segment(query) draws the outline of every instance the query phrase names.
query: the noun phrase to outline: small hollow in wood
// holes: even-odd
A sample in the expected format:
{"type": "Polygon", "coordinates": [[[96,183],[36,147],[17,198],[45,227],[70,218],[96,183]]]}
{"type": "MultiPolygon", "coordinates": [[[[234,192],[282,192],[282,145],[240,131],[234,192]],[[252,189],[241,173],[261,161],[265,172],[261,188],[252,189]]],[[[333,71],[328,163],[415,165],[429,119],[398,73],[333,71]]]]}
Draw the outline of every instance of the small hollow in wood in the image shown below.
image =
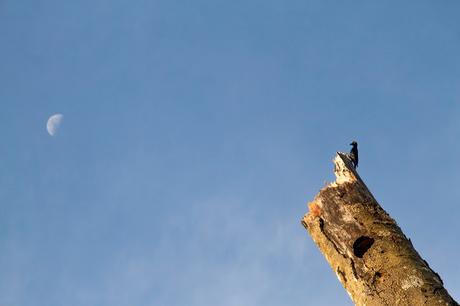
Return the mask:
{"type": "Polygon", "coordinates": [[[364,236],[362,236],[357,239],[356,240],[353,245],[353,251],[355,256],[361,259],[364,255],[370,248],[373,244],[374,243],[374,239],[370,237],[364,236]]]}

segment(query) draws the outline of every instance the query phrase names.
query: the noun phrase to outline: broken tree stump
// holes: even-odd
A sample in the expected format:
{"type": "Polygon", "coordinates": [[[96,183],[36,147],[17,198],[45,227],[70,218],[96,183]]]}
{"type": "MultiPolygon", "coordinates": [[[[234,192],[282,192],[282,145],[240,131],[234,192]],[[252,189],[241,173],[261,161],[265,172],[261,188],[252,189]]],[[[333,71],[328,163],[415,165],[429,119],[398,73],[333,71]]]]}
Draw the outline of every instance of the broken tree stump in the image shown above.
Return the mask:
{"type": "Polygon", "coordinates": [[[438,274],[431,269],[426,261],[422,259],[395,221],[384,211],[370,192],[355,170],[347,154],[338,152],[334,160],[336,181],[323,188],[309,205],[309,213],[304,216],[302,223],[329,263],[333,270],[355,304],[361,306],[369,306],[386,305],[391,306],[402,305],[406,306],[428,305],[458,305],[444,288],[442,281],[438,274]]]}

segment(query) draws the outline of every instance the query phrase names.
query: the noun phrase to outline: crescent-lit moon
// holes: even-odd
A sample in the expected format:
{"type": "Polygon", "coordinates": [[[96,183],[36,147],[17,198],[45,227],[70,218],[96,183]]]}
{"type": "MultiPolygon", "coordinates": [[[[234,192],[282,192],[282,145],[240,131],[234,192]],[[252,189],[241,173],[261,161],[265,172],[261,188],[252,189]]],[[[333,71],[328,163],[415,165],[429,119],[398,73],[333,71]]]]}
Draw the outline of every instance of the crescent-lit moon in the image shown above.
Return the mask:
{"type": "Polygon", "coordinates": [[[63,119],[63,115],[61,114],[54,114],[48,119],[46,127],[49,134],[49,135],[54,136],[57,134],[59,127],[61,124],[63,119]]]}

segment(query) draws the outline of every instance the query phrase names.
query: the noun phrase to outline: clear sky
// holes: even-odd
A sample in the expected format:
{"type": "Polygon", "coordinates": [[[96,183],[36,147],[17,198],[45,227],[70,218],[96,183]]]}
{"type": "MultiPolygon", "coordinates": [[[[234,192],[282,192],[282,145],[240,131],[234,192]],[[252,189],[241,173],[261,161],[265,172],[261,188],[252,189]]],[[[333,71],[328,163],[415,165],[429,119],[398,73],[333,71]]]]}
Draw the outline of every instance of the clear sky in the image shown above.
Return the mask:
{"type": "Polygon", "coordinates": [[[348,150],[351,139],[360,143],[360,174],[382,205],[396,220],[424,258],[440,274],[452,296],[460,300],[460,221],[460,103],[460,34],[459,1],[197,0],[79,0],[0,0],[0,304],[7,306],[220,306],[351,305],[350,299],[300,223],[308,202],[327,181],[333,181],[332,158],[337,150],[348,150]],[[46,120],[54,113],[64,113],[64,120],[56,137],[46,133],[46,120]]]}

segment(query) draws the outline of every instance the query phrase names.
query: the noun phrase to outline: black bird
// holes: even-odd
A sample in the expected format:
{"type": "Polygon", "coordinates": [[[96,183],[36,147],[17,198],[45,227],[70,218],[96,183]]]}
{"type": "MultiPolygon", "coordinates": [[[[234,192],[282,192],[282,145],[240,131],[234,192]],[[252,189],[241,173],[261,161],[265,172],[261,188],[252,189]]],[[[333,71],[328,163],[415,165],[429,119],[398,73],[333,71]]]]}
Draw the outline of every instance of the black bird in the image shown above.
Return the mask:
{"type": "Polygon", "coordinates": [[[350,156],[349,154],[351,160],[353,164],[355,169],[357,168],[358,164],[358,145],[356,141],[353,141],[349,144],[353,147],[352,148],[350,152],[350,156]]]}

